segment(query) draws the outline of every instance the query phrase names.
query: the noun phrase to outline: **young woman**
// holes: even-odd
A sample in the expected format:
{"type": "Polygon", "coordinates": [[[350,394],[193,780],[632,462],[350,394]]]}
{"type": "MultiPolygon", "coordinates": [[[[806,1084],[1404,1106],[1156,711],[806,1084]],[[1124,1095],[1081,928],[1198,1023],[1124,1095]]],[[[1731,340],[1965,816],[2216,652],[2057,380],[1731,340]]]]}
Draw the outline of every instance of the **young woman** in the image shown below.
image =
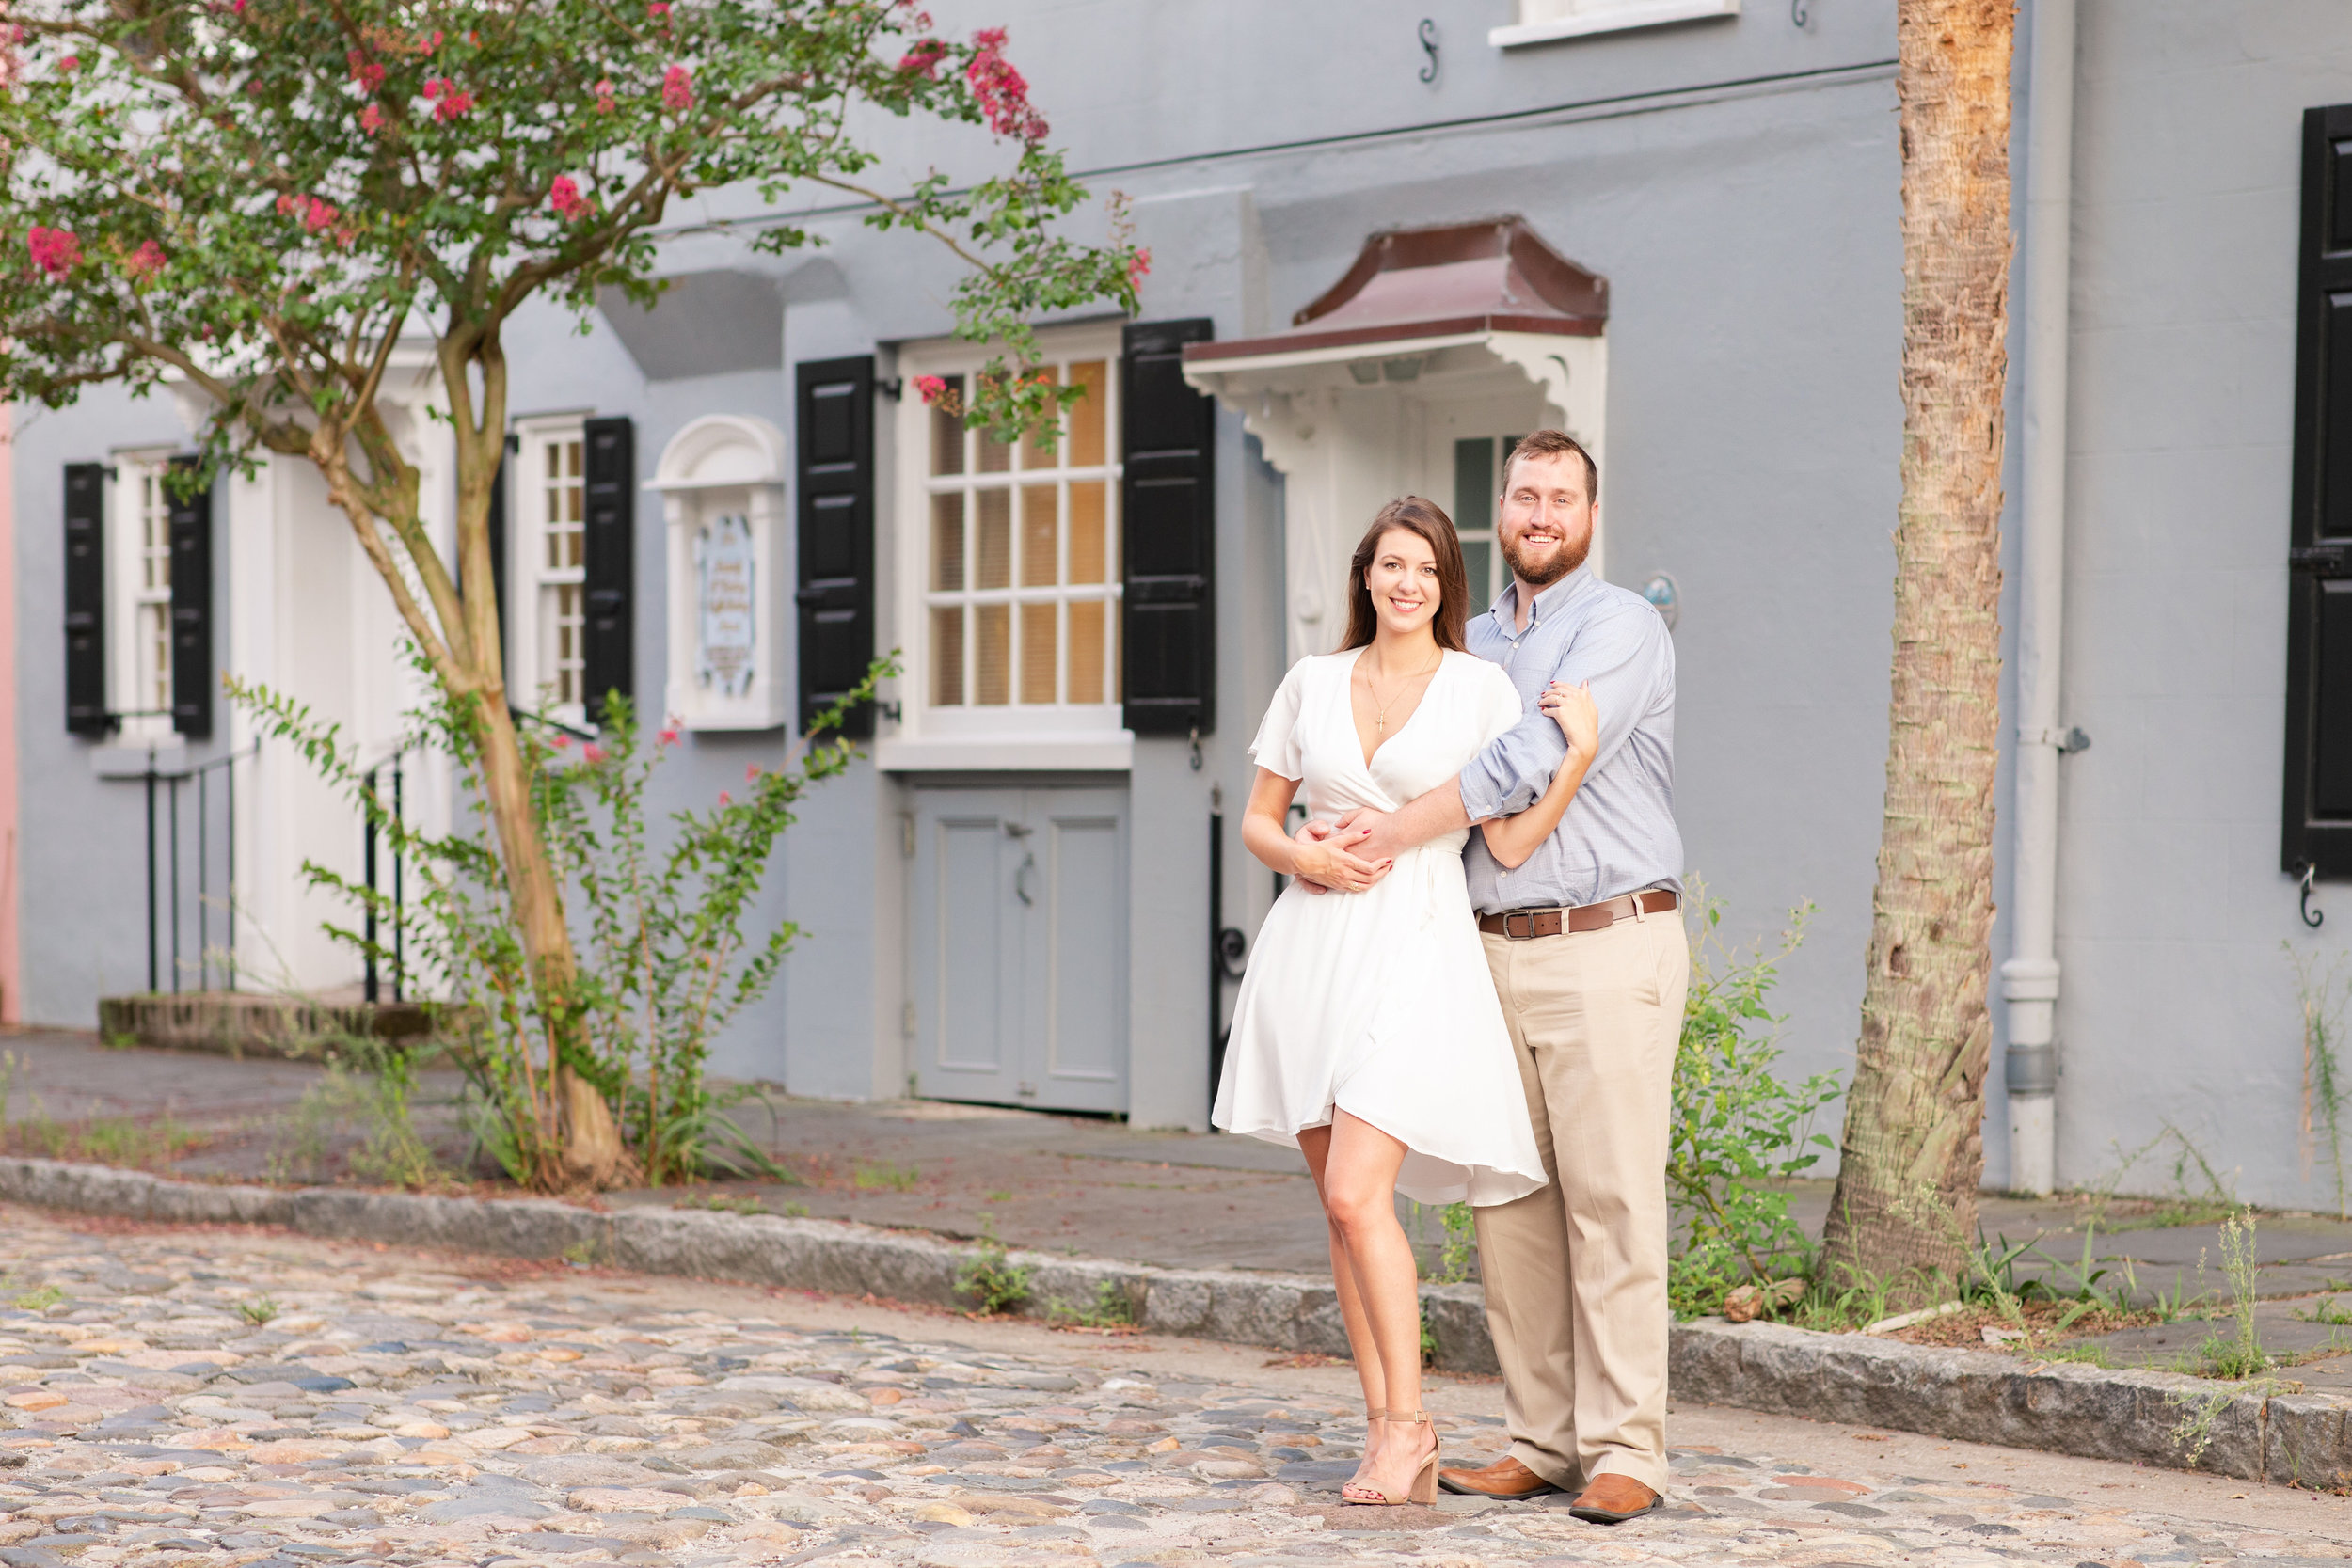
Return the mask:
{"type": "MultiPolygon", "coordinates": [[[[1279,689],[1251,751],[1259,768],[1243,827],[1246,847],[1274,870],[1333,891],[1292,884],[1262,927],[1239,996],[1214,1121],[1227,1130],[1298,1146],[1307,1156],[1327,1215],[1336,1291],[1367,1402],[1369,1429],[1363,1461],[1343,1497],[1359,1504],[1434,1500],[1438,1441],[1420,1402],[1420,1321],[1415,1259],[1394,1212],[1398,1191],[1427,1204],[1508,1202],[1545,1183],[1516,1062],[1469,902],[1460,853],[1467,832],[1450,834],[1378,865],[1356,858],[1337,834],[1319,843],[1295,843],[1284,831],[1288,809],[1302,788],[1310,816],[1329,819],[1359,804],[1391,810],[1454,775],[1523,713],[1504,673],[1463,650],[1468,582],[1453,523],[1432,501],[1407,497],[1382,509],[1350,561],[1348,627],[1340,652],[1299,660],[1279,689]]],[[[1588,691],[1553,686],[1540,702],[1566,734],[1570,752],[1546,795],[1521,816],[1479,825],[1497,859],[1515,867],[1555,828],[1597,748],[1597,721],[1588,691]]]]}

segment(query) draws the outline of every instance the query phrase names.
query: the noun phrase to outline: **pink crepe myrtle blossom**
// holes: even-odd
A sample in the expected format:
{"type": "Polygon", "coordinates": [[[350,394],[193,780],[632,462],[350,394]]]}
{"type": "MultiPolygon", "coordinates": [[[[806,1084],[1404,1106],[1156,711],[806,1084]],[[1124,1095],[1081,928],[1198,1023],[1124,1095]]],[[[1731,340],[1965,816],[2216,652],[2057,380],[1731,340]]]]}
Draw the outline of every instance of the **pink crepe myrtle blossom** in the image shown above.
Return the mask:
{"type": "Polygon", "coordinates": [[[35,226],[29,232],[27,242],[30,258],[38,268],[52,277],[61,277],[81,261],[81,254],[78,237],[71,230],[35,226]]]}
{"type": "Polygon", "coordinates": [[[598,113],[610,115],[615,112],[616,106],[613,85],[611,79],[601,79],[595,85],[596,107],[598,113]]]}
{"type": "Polygon", "coordinates": [[[299,206],[299,199],[289,194],[281,194],[277,199],[275,205],[277,213],[280,215],[291,215],[296,212],[299,206]]]}
{"type": "Polygon", "coordinates": [[[944,379],[936,375],[919,375],[914,380],[914,386],[923,403],[929,404],[936,403],[947,390],[946,384],[944,379]]]}
{"type": "Polygon", "coordinates": [[[310,196],[303,214],[303,224],[308,232],[316,233],[334,228],[340,210],[314,196],[310,196]]]}
{"type": "Polygon", "coordinates": [[[927,38],[914,42],[898,63],[897,70],[900,74],[915,74],[927,79],[935,79],[937,69],[947,55],[947,47],[941,40],[927,38]]]}
{"type": "Polygon", "coordinates": [[[158,242],[151,239],[143,243],[124,260],[122,264],[124,272],[135,280],[144,280],[160,272],[166,263],[167,258],[158,242]]]}
{"type": "Polygon", "coordinates": [[[1138,287],[1142,279],[1150,273],[1152,262],[1152,252],[1148,246],[1137,250],[1130,260],[1128,270],[1128,281],[1131,289],[1138,287]]]}
{"type": "Polygon", "coordinates": [[[609,753],[600,746],[592,743],[584,746],[581,752],[583,761],[592,766],[604,762],[609,753]]]}
{"type": "Polygon", "coordinates": [[[595,211],[595,203],[581,195],[576,182],[568,175],[556,177],[550,184],[549,202],[552,209],[566,221],[575,221],[587,216],[595,211]]]}
{"type": "Polygon", "coordinates": [[[762,770],[756,763],[747,765],[745,777],[747,783],[755,783],[759,780],[762,770]]]}
{"type": "Polygon", "coordinates": [[[666,746],[676,744],[679,739],[680,732],[674,724],[670,727],[665,727],[658,733],[657,740],[660,745],[666,746]]]}
{"type": "Polygon", "coordinates": [[[723,790],[718,793],[717,802],[722,808],[731,806],[732,800],[730,792],[723,790]]]}
{"type": "Polygon", "coordinates": [[[653,0],[645,7],[648,19],[667,25],[673,7],[665,0],[653,0]]]}
{"type": "Polygon", "coordinates": [[[664,107],[673,110],[686,110],[693,104],[693,93],[691,74],[683,65],[674,64],[667,68],[662,83],[661,101],[664,107]]]}
{"type": "Polygon", "coordinates": [[[418,45],[418,51],[421,56],[429,57],[437,52],[444,39],[444,32],[436,30],[428,36],[420,40],[418,45]]]}
{"type": "Polygon", "coordinates": [[[473,106],[474,99],[470,93],[460,90],[453,80],[446,78],[428,80],[424,88],[425,97],[434,102],[434,118],[445,122],[463,117],[473,106]]]}
{"type": "Polygon", "coordinates": [[[63,57],[59,63],[60,71],[64,73],[70,73],[78,69],[80,62],[78,55],[70,55],[63,57]]]}
{"type": "Polygon", "coordinates": [[[977,50],[965,71],[990,129],[996,134],[1033,142],[1042,140],[1049,127],[1028,103],[1026,80],[1002,55],[1007,34],[1003,27],[978,30],[973,37],[977,50]]]}
{"type": "Polygon", "coordinates": [[[364,132],[373,136],[381,129],[385,119],[380,105],[371,102],[363,109],[358,118],[358,122],[364,132]]]}
{"type": "Polygon", "coordinates": [[[559,732],[551,737],[550,742],[553,749],[560,751],[566,750],[570,746],[571,738],[568,735],[559,732]]]}
{"type": "Polygon", "coordinates": [[[379,88],[386,75],[386,67],[379,62],[370,61],[359,48],[347,50],[346,58],[352,80],[359,84],[364,93],[373,94],[379,88]]]}

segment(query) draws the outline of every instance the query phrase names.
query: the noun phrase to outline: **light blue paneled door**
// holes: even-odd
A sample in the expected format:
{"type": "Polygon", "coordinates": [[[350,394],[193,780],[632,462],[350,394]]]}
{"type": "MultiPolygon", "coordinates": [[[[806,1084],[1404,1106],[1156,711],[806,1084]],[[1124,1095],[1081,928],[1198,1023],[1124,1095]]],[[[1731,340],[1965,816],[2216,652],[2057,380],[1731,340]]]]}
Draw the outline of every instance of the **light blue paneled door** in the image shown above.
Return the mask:
{"type": "Polygon", "coordinates": [[[909,909],[912,1021],[915,1037],[915,1092],[925,1096],[1063,1110],[1122,1112],[1126,1109],[1127,992],[1126,792],[1093,788],[956,789],[915,790],[909,909]]]}

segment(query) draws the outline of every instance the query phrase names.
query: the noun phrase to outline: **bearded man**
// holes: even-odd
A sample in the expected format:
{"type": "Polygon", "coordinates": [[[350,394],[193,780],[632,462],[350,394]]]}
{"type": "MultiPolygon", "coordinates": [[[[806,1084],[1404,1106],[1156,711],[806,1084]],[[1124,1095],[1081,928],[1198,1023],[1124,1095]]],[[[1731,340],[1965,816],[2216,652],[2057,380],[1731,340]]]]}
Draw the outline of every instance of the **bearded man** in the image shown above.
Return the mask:
{"type": "Polygon", "coordinates": [[[1468,880],[1549,1184],[1513,1202],[1475,1210],[1488,1322],[1505,1380],[1510,1455],[1485,1468],[1442,1470],[1448,1491],[1511,1498],[1565,1490],[1576,1517],[1614,1524],[1659,1507],[1666,1479],[1668,1206],[1664,1187],[1671,1082],[1690,968],[1680,908],[1682,848],[1672,808],[1675,657],[1669,632],[1652,605],[1585,569],[1597,515],[1597,467],[1566,433],[1545,429],[1520,440],[1506,460],[1497,534],[1513,580],[1489,611],[1470,621],[1469,648],[1509,673],[1528,715],[1449,782],[1389,815],[1364,809],[1341,819],[1351,854],[1375,864],[1450,831],[1524,810],[1542,793],[1566,752],[1561,728],[1535,705],[1549,682],[1588,683],[1599,715],[1599,749],[1557,831],[1517,870],[1502,867],[1473,832],[1466,848],[1468,880]]]}

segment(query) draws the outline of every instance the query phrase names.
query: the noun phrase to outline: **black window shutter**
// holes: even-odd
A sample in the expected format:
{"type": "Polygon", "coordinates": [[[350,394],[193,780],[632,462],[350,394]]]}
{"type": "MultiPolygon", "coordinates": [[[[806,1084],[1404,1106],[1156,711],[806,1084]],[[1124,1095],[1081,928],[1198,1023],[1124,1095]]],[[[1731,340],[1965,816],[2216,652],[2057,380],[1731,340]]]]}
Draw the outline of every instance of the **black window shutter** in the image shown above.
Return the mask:
{"type": "MultiPolygon", "coordinates": [[[[213,634],[213,492],[210,485],[183,498],[176,487],[167,485],[170,586],[172,721],[175,732],[199,739],[211,735],[215,683],[213,634]]],[[[171,459],[171,467],[182,475],[196,469],[199,461],[190,455],[171,459]]]]}
{"type": "MultiPolygon", "coordinates": [[[[875,557],[874,360],[868,356],[799,363],[796,381],[797,578],[797,645],[799,727],[804,734],[818,714],[864,680],[875,654],[875,557]]],[[[850,712],[841,732],[850,738],[870,738],[875,723],[870,702],[850,712]]]]}
{"type": "Polygon", "coordinates": [[[1182,378],[1183,346],[1214,338],[1211,321],[1193,319],[1127,325],[1122,348],[1122,479],[1124,722],[1136,735],[1180,736],[1212,731],[1215,718],[1214,483],[1215,404],[1182,378]]]}
{"type": "Polygon", "coordinates": [[[626,417],[603,417],[585,420],[584,637],[582,649],[585,711],[590,725],[601,723],[608,692],[633,697],[633,522],[635,500],[632,421],[626,417]]]}
{"type": "Polygon", "coordinates": [[[2320,876],[2352,877],[2352,104],[2307,110],[2305,114],[2290,558],[2288,682],[2282,864],[2293,875],[2312,867],[2320,876]]]}
{"type": "Polygon", "coordinates": [[[105,467],[96,463],[79,463],[64,467],[64,594],[66,729],[71,733],[93,736],[106,734],[114,727],[107,698],[105,636],[106,582],[103,514],[105,467]]]}

